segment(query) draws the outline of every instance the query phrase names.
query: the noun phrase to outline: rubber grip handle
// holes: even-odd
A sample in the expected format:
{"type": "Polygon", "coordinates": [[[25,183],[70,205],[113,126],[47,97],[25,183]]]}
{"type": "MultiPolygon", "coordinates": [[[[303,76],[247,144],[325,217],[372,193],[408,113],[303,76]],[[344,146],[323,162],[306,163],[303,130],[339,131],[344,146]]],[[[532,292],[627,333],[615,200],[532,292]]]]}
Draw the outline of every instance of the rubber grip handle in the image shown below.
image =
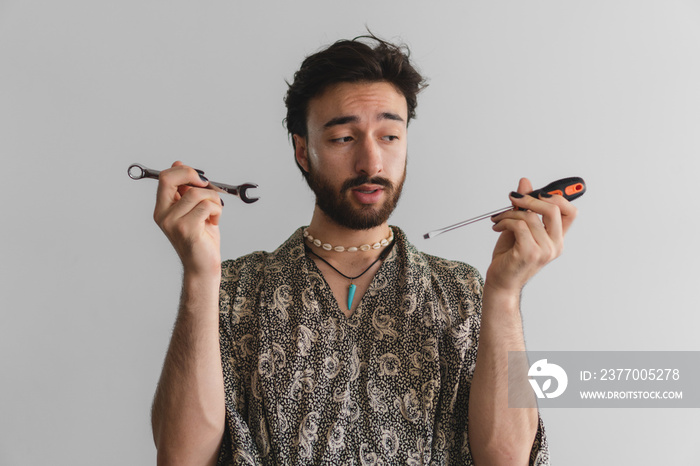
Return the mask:
{"type": "Polygon", "coordinates": [[[582,196],[586,191],[586,186],[584,180],[579,177],[571,177],[558,180],[551,183],[542,188],[535,190],[528,194],[533,197],[538,198],[541,193],[547,193],[553,195],[562,195],[566,200],[572,201],[582,196]]]}

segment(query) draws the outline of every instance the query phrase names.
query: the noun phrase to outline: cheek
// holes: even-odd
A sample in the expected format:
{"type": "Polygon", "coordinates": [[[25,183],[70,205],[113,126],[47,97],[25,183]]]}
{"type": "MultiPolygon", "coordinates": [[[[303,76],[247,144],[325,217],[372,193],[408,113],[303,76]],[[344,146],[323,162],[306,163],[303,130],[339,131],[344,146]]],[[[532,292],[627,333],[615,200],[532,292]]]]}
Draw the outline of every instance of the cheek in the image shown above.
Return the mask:
{"type": "Polygon", "coordinates": [[[407,156],[405,148],[392,155],[389,161],[389,166],[391,167],[391,171],[395,176],[401,175],[405,172],[407,164],[407,156]]]}
{"type": "Polygon", "coordinates": [[[308,160],[310,165],[313,169],[320,170],[325,170],[325,164],[323,163],[323,159],[315,148],[309,148],[308,153],[308,160]]]}
{"type": "Polygon", "coordinates": [[[325,151],[314,148],[309,150],[309,161],[313,168],[323,171],[327,177],[342,176],[347,172],[352,170],[352,158],[351,154],[340,151],[325,151]]]}
{"type": "Polygon", "coordinates": [[[335,167],[332,166],[326,158],[322,157],[314,150],[309,150],[308,157],[310,172],[319,179],[322,179],[326,183],[334,184],[336,175],[339,170],[335,167]]]}

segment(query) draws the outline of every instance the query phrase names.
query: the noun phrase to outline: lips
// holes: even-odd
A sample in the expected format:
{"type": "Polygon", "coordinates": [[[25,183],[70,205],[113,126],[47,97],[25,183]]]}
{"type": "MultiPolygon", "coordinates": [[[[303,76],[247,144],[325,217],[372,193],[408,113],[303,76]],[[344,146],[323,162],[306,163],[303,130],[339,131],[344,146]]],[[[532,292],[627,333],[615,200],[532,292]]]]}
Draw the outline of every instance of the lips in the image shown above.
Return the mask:
{"type": "Polygon", "coordinates": [[[359,191],[364,193],[368,193],[375,192],[375,191],[383,189],[381,186],[375,185],[362,185],[362,186],[352,189],[355,191],[359,191]]]}
{"type": "Polygon", "coordinates": [[[376,185],[370,185],[366,184],[358,187],[353,188],[352,192],[355,198],[362,204],[372,204],[376,203],[380,200],[384,190],[382,186],[376,185]]]}

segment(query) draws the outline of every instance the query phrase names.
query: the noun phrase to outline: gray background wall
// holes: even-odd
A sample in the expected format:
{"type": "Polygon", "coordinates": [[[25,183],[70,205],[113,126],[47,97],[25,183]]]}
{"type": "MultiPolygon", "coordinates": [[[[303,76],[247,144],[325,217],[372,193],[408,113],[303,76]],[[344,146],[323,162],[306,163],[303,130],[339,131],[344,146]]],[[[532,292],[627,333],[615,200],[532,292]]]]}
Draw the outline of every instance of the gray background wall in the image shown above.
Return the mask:
{"type": "MultiPolygon", "coordinates": [[[[425,242],[422,233],[508,204],[507,194],[524,175],[540,186],[561,176],[585,177],[590,191],[577,202],[581,214],[568,236],[565,254],[536,277],[525,290],[523,308],[528,348],[535,350],[698,350],[698,186],[700,135],[700,2],[661,0],[437,2],[385,1],[187,1],[0,0],[0,216],[0,465],[146,465],[155,461],[149,426],[149,408],[176,311],[180,274],[178,259],[151,219],[156,183],[127,179],[126,166],[136,161],[161,169],[178,159],[205,170],[211,179],[232,183],[257,181],[262,201],[250,207],[228,197],[222,222],[223,256],[231,258],[258,249],[272,250],[310,217],[313,199],[294,166],[291,148],[282,125],[285,85],[304,56],[331,42],[363,33],[366,25],[384,38],[405,40],[431,85],[423,94],[409,134],[409,176],[402,201],[392,220],[424,251],[470,262],[485,273],[496,237],[485,222],[425,242]]],[[[601,410],[560,409],[543,411],[555,464],[700,464],[698,411],[693,409],[601,410]]]]}

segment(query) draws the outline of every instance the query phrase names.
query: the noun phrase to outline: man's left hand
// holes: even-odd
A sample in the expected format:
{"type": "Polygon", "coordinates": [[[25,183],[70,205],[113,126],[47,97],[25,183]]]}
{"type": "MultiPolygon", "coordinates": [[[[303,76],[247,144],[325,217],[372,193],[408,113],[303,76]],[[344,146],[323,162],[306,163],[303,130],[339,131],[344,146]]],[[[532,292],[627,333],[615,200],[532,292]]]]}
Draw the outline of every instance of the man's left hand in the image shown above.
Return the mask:
{"type": "Polygon", "coordinates": [[[560,255],[563,249],[564,236],[576,217],[577,209],[561,196],[555,195],[550,197],[542,196],[535,198],[526,194],[533,191],[532,185],[527,178],[521,178],[517,192],[523,196],[519,198],[511,193],[510,199],[514,207],[526,210],[509,210],[492,218],[494,223],[493,230],[501,233],[494,250],[491,264],[487,272],[486,283],[490,289],[519,294],[526,283],[545,265],[560,255]]]}

